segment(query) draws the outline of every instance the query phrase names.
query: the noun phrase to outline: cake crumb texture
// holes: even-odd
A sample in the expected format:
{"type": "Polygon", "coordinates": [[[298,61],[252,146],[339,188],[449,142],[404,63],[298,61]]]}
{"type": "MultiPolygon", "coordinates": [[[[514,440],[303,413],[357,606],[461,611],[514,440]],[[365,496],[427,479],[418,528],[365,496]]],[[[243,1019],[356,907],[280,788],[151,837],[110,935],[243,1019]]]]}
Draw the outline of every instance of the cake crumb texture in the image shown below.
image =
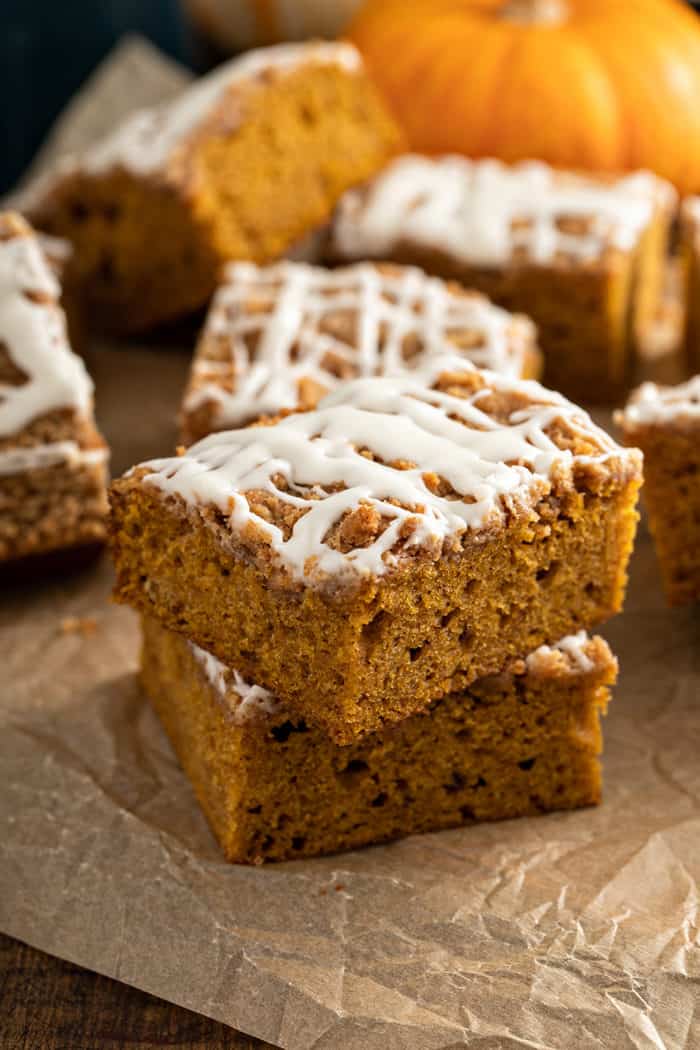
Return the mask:
{"type": "Polygon", "coordinates": [[[554,647],[464,691],[449,694],[426,711],[350,746],[338,747],[321,732],[308,727],[262,690],[266,702],[249,705],[252,685],[149,617],[143,621],[142,681],[229,861],[252,864],[337,852],[407,835],[483,820],[495,820],[596,804],[601,798],[600,723],[616,673],[616,661],[601,638],[572,640],[586,661],[585,669],[563,649],[554,647]]]}

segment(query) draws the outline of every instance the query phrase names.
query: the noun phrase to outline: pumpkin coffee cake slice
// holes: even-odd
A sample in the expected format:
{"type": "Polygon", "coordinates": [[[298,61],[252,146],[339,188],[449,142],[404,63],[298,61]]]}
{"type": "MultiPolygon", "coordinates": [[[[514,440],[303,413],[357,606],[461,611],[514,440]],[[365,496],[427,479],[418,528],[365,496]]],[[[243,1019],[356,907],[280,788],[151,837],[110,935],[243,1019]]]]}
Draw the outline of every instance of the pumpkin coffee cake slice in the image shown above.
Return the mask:
{"type": "Polygon", "coordinates": [[[421,710],[443,694],[503,668],[509,659],[611,616],[620,609],[637,516],[635,506],[641,475],[641,454],[619,446],[581,410],[534,382],[507,379],[463,364],[460,372],[444,372],[436,361],[431,375],[360,379],[341,385],[312,411],[293,414],[271,424],[212,434],[180,455],[139,465],[112,486],[111,536],[117,573],[116,599],[151,615],[284,700],[296,714],[342,743],[421,710]]]}
{"type": "Polygon", "coordinates": [[[244,263],[231,263],[214,298],[195,357],[182,411],[183,440],[187,445],[213,431],[242,425],[264,415],[274,415],[285,409],[312,408],[324,394],[344,380],[363,376],[412,374],[432,359],[453,352],[457,368],[463,359],[508,376],[537,378],[540,362],[533,322],[521,315],[512,315],[490,303],[484,296],[425,274],[419,269],[386,264],[359,264],[334,270],[285,261],[267,268],[244,263]]]}
{"type": "Polygon", "coordinates": [[[139,331],[202,307],[216,288],[221,265],[231,259],[267,261],[279,258],[327,220],[338,198],[348,188],[374,175],[399,148],[399,133],[363,68],[360,55],[350,44],[313,42],[260,49],[223,64],[168,103],[133,115],[79,157],[67,159],[29,192],[24,205],[39,228],[68,238],[76,248],[72,271],[85,290],[95,323],[122,331],[139,331]]]}
{"type": "Polygon", "coordinates": [[[424,711],[342,748],[302,721],[277,698],[150,617],[143,621],[142,682],[229,861],[259,863],[340,851],[398,837],[483,820],[502,819],[590,805],[601,801],[600,722],[618,668],[605,641],[580,633],[534,651],[524,660],[512,661],[502,673],[446,695],[424,711]]]}
{"type": "Polygon", "coordinates": [[[4,574],[21,559],[40,555],[60,562],[90,553],[105,540],[107,504],[107,449],[92,420],[92,384],[81,359],[69,349],[64,312],[60,305],[60,287],[44,245],[20,215],[0,212],[0,566],[4,574]]]}
{"type": "Polygon", "coordinates": [[[426,157],[410,155],[395,159],[369,185],[348,191],[337,209],[328,256],[334,260],[381,259],[423,266],[427,271],[480,290],[504,308],[525,312],[536,322],[545,359],[545,383],[577,400],[619,402],[631,379],[635,348],[648,332],[661,301],[670,227],[677,197],[672,186],[648,172],[639,172],[619,178],[557,171],[541,163],[523,163],[511,167],[494,160],[472,161],[462,157],[426,157]]]}

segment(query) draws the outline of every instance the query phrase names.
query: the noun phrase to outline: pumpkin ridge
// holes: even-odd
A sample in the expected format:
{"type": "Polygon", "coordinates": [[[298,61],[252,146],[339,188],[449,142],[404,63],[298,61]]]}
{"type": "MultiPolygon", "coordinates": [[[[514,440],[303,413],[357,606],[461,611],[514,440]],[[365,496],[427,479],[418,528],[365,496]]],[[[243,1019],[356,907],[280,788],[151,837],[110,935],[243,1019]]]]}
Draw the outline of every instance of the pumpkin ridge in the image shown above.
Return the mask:
{"type": "Polygon", "coordinates": [[[507,161],[533,156],[553,165],[602,170],[646,167],[673,181],[681,192],[700,192],[700,18],[677,0],[566,0],[568,20],[543,25],[512,23],[502,17],[504,0],[368,0],[349,26],[348,35],[359,47],[408,136],[409,146],[416,150],[462,153],[468,156],[493,155],[507,161]]]}
{"type": "Polygon", "coordinates": [[[502,9],[501,17],[512,22],[534,28],[550,26],[565,23],[569,16],[569,9],[567,0],[507,0],[502,9]]]}

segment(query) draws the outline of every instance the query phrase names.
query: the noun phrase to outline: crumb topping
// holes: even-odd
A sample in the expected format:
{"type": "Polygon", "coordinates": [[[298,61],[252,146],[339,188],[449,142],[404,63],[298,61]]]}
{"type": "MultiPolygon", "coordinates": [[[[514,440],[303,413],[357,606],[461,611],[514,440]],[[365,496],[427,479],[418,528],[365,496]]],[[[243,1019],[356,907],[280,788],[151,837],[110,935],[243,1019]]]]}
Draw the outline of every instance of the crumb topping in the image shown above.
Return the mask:
{"type": "Polygon", "coordinates": [[[137,482],[158,488],[201,510],[216,508],[219,519],[238,541],[259,555],[262,548],[294,579],[320,586],[347,576],[376,576],[397,565],[400,558],[421,554],[437,559],[485,530],[501,528],[508,518],[521,514],[533,517],[533,508],[549,496],[580,488],[594,492],[612,478],[638,477],[642,458],[636,450],[620,448],[584,411],[534,382],[510,380],[462,363],[460,372],[444,372],[437,377],[364,378],[342,384],[312,411],[293,414],[267,425],[211,434],[178,457],[152,461],[137,468],[137,482]]]}
{"type": "Polygon", "coordinates": [[[344,380],[366,376],[411,374],[424,368],[436,356],[454,354],[454,368],[464,360],[514,378],[523,374],[527,354],[535,349],[535,330],[528,318],[507,313],[481,295],[428,276],[416,268],[387,265],[360,264],[332,271],[299,263],[284,262],[267,268],[248,263],[231,263],[212,304],[184,404],[185,412],[194,412],[204,403],[214,404],[217,427],[235,426],[286,408],[313,407],[323,395],[344,380]]]}
{"type": "Polygon", "coordinates": [[[616,422],[627,430],[632,430],[643,425],[700,420],[700,374],[677,386],[662,386],[649,382],[643,384],[631,395],[625,410],[616,414],[616,422]]]}
{"type": "MultiPolygon", "coordinates": [[[[0,213],[0,444],[23,431],[36,419],[60,409],[72,409],[82,415],[90,410],[93,386],[81,359],[70,350],[64,315],[59,302],[60,288],[39,239],[24,220],[13,212],[0,213]]],[[[79,458],[85,454],[73,441],[58,441],[48,444],[39,443],[35,448],[1,449],[0,454],[0,475],[79,458]]],[[[104,451],[91,450],[88,455],[105,457],[104,451]]]]}
{"type": "Polygon", "coordinates": [[[602,658],[609,660],[613,659],[608,647],[602,639],[597,637],[592,640],[586,631],[582,630],[574,634],[565,637],[553,645],[542,645],[528,655],[524,662],[526,671],[530,673],[544,675],[564,669],[573,674],[586,674],[596,669],[600,664],[602,658]]]}
{"type": "Polygon", "coordinates": [[[347,191],[339,206],[333,232],[335,249],[342,258],[379,257],[390,254],[400,243],[414,243],[426,249],[441,251],[469,265],[500,266],[522,259],[541,265],[566,259],[587,262],[598,260],[609,246],[627,251],[633,248],[659,205],[670,206],[676,196],[671,186],[650,173],[640,172],[612,181],[559,172],[540,162],[530,162],[509,166],[493,159],[474,161],[452,155],[434,159],[411,154],[395,160],[368,187],[347,191]]]}

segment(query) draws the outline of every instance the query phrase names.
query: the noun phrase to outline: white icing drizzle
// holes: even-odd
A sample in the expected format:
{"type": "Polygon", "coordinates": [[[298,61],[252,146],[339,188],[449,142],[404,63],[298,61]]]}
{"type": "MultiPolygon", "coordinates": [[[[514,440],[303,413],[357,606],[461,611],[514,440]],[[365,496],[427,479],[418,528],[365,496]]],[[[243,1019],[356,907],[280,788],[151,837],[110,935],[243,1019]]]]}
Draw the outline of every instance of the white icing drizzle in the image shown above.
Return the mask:
{"type": "Polygon", "coordinates": [[[66,440],[27,447],[19,447],[0,452],[0,477],[60,465],[66,466],[72,469],[106,462],[108,457],[107,448],[81,449],[75,441],[66,440]]]}
{"type": "Polygon", "coordinates": [[[510,167],[496,160],[473,161],[450,155],[435,159],[409,154],[394,161],[366,188],[348,191],[339,204],[333,232],[335,251],[343,258],[389,257],[399,243],[415,244],[423,248],[441,251],[466,264],[490,267],[504,266],[520,251],[535,264],[547,264],[560,255],[584,262],[599,258],[609,244],[624,250],[632,250],[659,205],[670,206],[675,198],[673,188],[650,173],[641,171],[610,182],[559,172],[540,162],[529,162],[510,167]],[[565,220],[579,222],[575,231],[565,220]]]}
{"type": "Polygon", "coordinates": [[[233,533],[239,533],[252,523],[293,578],[312,582],[346,574],[379,575],[396,563],[395,545],[427,547],[438,557],[445,541],[452,542],[465,532],[501,522],[507,506],[529,506],[549,490],[553,470],[565,475],[578,463],[604,462],[613,456],[637,473],[639,453],[621,448],[592,422],[585,412],[534,382],[516,381],[472,369],[488,385],[465,398],[429,388],[421,377],[367,378],[345,383],[323,399],[316,410],[289,416],[274,425],[215,433],[192,446],[181,456],[149,462],[144,481],[195,505],[215,505],[224,514],[233,533]],[[362,505],[369,507],[387,526],[369,545],[342,552],[327,544],[328,531],[348,513],[362,505]],[[253,511],[244,493],[262,489],[303,512],[287,539],[280,528],[253,511]],[[549,425],[562,419],[596,449],[590,456],[574,456],[570,450],[559,448],[546,431],[549,425]],[[512,412],[507,423],[498,422],[479,404],[492,390],[517,393],[521,407],[512,412]],[[454,490],[453,495],[436,495],[425,481],[430,473],[444,478],[454,490]],[[389,465],[396,460],[414,464],[406,470],[389,465]],[[372,450],[378,460],[361,455],[364,449],[372,450]],[[277,487],[280,475],[287,481],[288,489],[277,487]]]}
{"type": "Polygon", "coordinates": [[[260,686],[248,683],[235,669],[230,669],[210,653],[197,646],[192,642],[188,642],[191,651],[205,676],[221,700],[225,702],[232,715],[233,723],[239,726],[266,716],[272,716],[278,711],[280,704],[270,691],[260,686]]]}
{"type": "Polygon", "coordinates": [[[63,159],[56,174],[63,175],[78,168],[94,175],[104,174],[116,168],[124,168],[136,175],[146,176],[161,172],[174,152],[207,118],[232,87],[263,76],[270,71],[285,73],[307,64],[334,64],[349,72],[357,72],[362,66],[360,55],[352,45],[345,43],[312,42],[296,44],[288,44],[251,51],[241,57],[228,61],[197,81],[173,101],[154,108],[138,110],[121,123],[112,133],[86,151],[80,158],[63,159]]]}
{"type": "Polygon", "coordinates": [[[588,655],[586,650],[591,640],[586,631],[582,630],[575,634],[567,636],[562,639],[553,646],[543,645],[528,655],[525,662],[528,671],[536,672],[543,659],[545,660],[555,652],[563,653],[571,662],[576,670],[585,673],[592,671],[595,667],[595,663],[588,655]]]}
{"type": "Polygon", "coordinates": [[[13,364],[28,377],[21,385],[0,384],[0,438],[6,438],[19,432],[35,419],[53,410],[70,407],[84,413],[90,410],[93,386],[82,361],[68,346],[64,313],[58,304],[60,288],[35,235],[22,223],[26,232],[0,241],[0,345],[7,351],[13,364]],[[32,295],[47,301],[34,301],[32,295]]]}
{"type": "Polygon", "coordinates": [[[643,383],[632,395],[624,411],[616,414],[616,422],[624,427],[632,429],[636,426],[657,423],[674,422],[681,419],[700,420],[700,374],[677,386],[660,386],[651,382],[643,383]]]}
{"type": "Polygon", "coordinates": [[[526,317],[510,315],[479,294],[459,295],[442,281],[412,267],[395,267],[385,271],[366,263],[332,271],[299,263],[285,262],[265,268],[248,263],[231,264],[213,302],[194,364],[190,388],[184,403],[185,412],[193,412],[203,403],[215,403],[217,427],[236,426],[251,419],[299,405],[299,382],[308,378],[326,391],[336,387],[340,376],[407,375],[424,369],[436,355],[454,354],[453,367],[460,368],[465,359],[505,375],[519,377],[523,373],[527,351],[535,346],[534,326],[526,317]],[[336,313],[353,315],[355,331],[351,343],[323,327],[336,313]],[[455,341],[466,332],[477,335],[477,345],[461,351],[455,341]],[[406,338],[419,343],[418,352],[406,360],[402,349],[406,338]],[[210,347],[217,349],[225,343],[227,360],[213,359],[210,347]],[[233,379],[233,392],[225,387],[233,379]]]}

